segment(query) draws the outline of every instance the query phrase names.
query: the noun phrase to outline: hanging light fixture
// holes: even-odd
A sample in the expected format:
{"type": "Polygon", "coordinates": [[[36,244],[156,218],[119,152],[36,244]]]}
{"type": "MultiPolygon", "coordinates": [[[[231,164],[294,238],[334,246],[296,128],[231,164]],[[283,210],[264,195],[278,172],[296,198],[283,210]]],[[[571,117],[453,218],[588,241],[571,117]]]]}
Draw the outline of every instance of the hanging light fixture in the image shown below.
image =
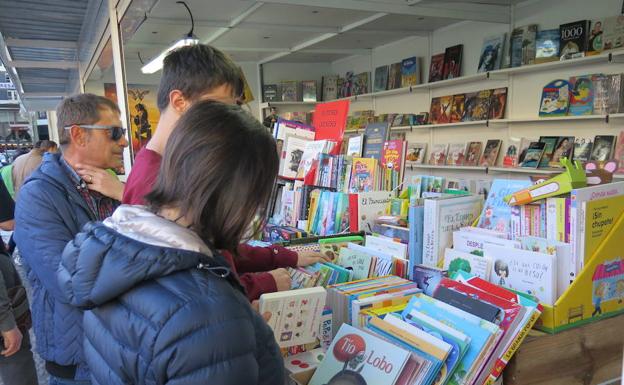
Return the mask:
{"type": "Polygon", "coordinates": [[[156,57],[146,64],[141,68],[141,72],[145,74],[152,74],[162,69],[164,59],[169,52],[177,48],[185,46],[193,45],[198,43],[198,40],[194,34],[194,21],[193,16],[190,9],[187,4],[183,1],[176,1],[176,3],[181,4],[186,8],[190,16],[191,22],[191,28],[189,32],[182,38],[173,44],[168,48],[162,52],[156,57]]]}

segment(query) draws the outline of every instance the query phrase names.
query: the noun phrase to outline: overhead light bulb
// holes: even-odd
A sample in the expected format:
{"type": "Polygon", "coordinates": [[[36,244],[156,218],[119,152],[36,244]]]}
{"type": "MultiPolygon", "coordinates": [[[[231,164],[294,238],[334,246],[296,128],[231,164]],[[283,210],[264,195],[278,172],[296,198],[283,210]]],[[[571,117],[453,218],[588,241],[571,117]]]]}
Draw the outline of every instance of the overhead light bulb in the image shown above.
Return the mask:
{"type": "Polygon", "coordinates": [[[152,74],[162,69],[164,59],[168,53],[175,49],[185,46],[188,46],[198,44],[198,39],[191,37],[186,37],[179,40],[164,51],[141,68],[141,72],[145,74],[152,74]]]}

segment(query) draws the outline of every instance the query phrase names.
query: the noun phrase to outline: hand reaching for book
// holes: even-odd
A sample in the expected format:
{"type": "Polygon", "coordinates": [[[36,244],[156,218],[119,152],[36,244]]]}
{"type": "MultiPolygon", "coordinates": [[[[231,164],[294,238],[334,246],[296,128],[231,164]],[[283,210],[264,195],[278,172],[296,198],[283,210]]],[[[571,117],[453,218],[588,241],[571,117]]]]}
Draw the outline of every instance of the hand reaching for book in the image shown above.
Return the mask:
{"type": "Polygon", "coordinates": [[[331,261],[329,257],[319,252],[307,251],[303,251],[298,253],[298,257],[297,266],[300,267],[307,266],[315,263],[322,262],[329,262],[331,261]]]}
{"type": "Polygon", "coordinates": [[[286,269],[282,268],[279,268],[274,270],[269,271],[269,274],[271,274],[275,281],[276,285],[278,291],[285,291],[291,289],[291,279],[290,275],[286,269]]]}

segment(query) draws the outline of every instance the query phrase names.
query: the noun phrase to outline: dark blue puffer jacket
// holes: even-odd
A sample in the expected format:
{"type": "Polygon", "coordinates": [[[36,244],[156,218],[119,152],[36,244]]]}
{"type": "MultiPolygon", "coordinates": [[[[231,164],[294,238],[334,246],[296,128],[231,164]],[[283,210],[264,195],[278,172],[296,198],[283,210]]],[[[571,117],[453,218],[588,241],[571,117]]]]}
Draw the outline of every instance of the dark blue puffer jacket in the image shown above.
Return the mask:
{"type": "Polygon", "coordinates": [[[58,284],[74,306],[91,309],[84,312],[84,352],[95,384],[232,384],[283,384],[284,372],[282,359],[271,329],[251,307],[224,259],[213,254],[194,232],[155,215],[138,206],[121,206],[105,223],[91,223],[66,247],[58,273],[58,284]]]}

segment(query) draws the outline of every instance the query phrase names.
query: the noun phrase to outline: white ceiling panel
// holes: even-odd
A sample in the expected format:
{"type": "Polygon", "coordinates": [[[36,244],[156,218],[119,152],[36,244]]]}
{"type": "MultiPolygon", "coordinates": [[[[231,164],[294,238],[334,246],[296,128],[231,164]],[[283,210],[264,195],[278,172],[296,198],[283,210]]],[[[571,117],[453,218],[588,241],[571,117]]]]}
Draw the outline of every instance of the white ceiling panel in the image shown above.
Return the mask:
{"type": "Polygon", "coordinates": [[[349,56],[345,54],[334,54],[312,53],[308,53],[304,51],[302,52],[296,52],[278,59],[277,59],[272,62],[289,63],[317,63],[319,62],[324,63],[333,61],[349,56]]]}
{"type": "Polygon", "coordinates": [[[458,22],[455,20],[442,18],[426,17],[410,15],[388,15],[358,28],[358,30],[393,30],[409,31],[411,30],[430,31],[458,22]]]}
{"type": "Polygon", "coordinates": [[[290,48],[302,42],[318,36],[318,33],[292,31],[288,32],[266,29],[260,30],[232,29],[212,43],[217,46],[247,47],[268,48],[290,48]]]}
{"type": "Polygon", "coordinates": [[[311,26],[340,27],[365,18],[373,14],[371,12],[336,9],[332,9],[317,7],[292,5],[272,4],[265,4],[245,20],[252,23],[296,24],[294,25],[311,26]]]}
{"type": "Polygon", "coordinates": [[[355,31],[337,35],[310,47],[312,49],[370,49],[399,40],[408,36],[402,33],[392,34],[360,34],[355,31]]]}
{"type": "MultiPolygon", "coordinates": [[[[254,5],[257,1],[247,0],[185,0],[190,9],[193,14],[195,20],[210,19],[230,20],[236,17],[250,7],[254,5]]],[[[181,19],[188,19],[188,13],[184,6],[171,0],[160,0],[148,15],[148,18],[154,17],[158,18],[181,19]]]]}

